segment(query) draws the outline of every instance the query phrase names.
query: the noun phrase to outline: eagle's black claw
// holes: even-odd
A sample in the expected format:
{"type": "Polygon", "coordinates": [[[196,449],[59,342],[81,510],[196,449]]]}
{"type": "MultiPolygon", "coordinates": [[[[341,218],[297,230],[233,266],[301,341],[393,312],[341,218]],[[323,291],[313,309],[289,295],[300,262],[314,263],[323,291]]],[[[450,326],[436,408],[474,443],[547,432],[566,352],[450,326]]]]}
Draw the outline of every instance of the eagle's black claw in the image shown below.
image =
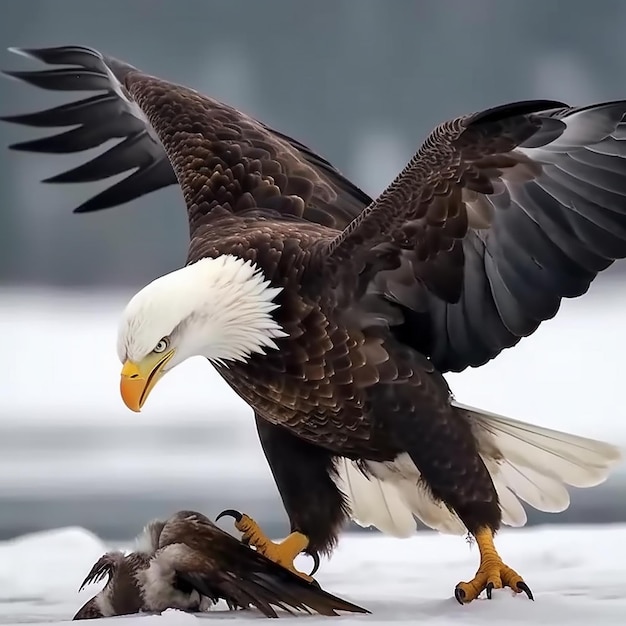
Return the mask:
{"type": "Polygon", "coordinates": [[[216,522],[217,521],[223,517],[228,516],[230,516],[234,518],[236,522],[240,522],[243,517],[242,513],[238,511],[231,509],[225,509],[227,510],[223,510],[216,518],[216,522]]]}
{"type": "Polygon", "coordinates": [[[313,579],[309,583],[317,588],[321,589],[321,585],[320,584],[317,580],[313,579]]]}
{"type": "Polygon", "coordinates": [[[456,589],[455,587],[455,597],[459,604],[464,605],[465,593],[463,589],[457,587],[456,589]]]}
{"type": "Polygon", "coordinates": [[[488,599],[491,600],[492,598],[492,591],[494,588],[494,584],[491,582],[489,582],[486,587],[486,594],[488,599]]]}
{"type": "Polygon", "coordinates": [[[526,593],[526,594],[529,599],[534,601],[534,597],[532,592],[528,585],[524,582],[523,581],[518,583],[517,584],[517,588],[522,591],[526,593]]]}
{"type": "Polygon", "coordinates": [[[309,574],[309,576],[313,577],[318,570],[320,565],[320,560],[319,556],[317,552],[314,553],[309,555],[313,558],[314,564],[314,566],[312,570],[309,574]]]}

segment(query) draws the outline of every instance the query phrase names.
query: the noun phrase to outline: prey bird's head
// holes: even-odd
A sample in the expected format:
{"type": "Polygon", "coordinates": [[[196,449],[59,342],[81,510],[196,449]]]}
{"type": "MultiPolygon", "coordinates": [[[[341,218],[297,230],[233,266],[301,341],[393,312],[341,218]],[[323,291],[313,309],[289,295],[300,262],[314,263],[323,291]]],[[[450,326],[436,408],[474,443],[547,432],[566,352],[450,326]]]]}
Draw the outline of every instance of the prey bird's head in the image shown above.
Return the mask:
{"type": "Polygon", "coordinates": [[[139,411],[153,388],[163,375],[191,356],[203,356],[216,363],[226,365],[234,361],[246,361],[254,354],[263,354],[267,348],[277,348],[274,339],[287,336],[271,314],[278,306],[273,300],[282,289],[271,287],[260,270],[252,263],[231,255],[225,255],[214,258],[206,258],[158,278],[138,292],[130,301],[123,313],[118,333],[118,354],[123,366],[121,374],[121,395],[126,405],[134,411],[139,411]]]}

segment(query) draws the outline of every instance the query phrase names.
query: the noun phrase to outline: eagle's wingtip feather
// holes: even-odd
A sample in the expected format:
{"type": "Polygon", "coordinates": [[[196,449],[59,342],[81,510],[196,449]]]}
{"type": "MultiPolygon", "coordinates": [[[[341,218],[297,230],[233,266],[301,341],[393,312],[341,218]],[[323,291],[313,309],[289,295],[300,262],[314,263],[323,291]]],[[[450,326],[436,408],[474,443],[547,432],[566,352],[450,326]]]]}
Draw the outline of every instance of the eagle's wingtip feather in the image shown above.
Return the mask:
{"type": "Polygon", "coordinates": [[[26,48],[19,47],[15,46],[9,46],[8,48],[7,46],[7,51],[11,53],[30,58],[31,56],[28,49],[26,48]]]}

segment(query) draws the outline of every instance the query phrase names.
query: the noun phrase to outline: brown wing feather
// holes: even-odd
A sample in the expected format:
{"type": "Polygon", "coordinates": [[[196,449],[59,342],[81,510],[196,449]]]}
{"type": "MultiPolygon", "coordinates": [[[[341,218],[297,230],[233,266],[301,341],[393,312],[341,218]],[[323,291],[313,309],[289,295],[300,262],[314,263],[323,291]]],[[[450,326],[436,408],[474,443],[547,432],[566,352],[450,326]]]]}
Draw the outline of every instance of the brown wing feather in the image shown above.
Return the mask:
{"type": "MultiPolygon", "coordinates": [[[[196,234],[190,258],[214,249],[214,242],[202,241],[210,228],[218,241],[225,214],[255,215],[276,220],[303,220],[345,231],[334,254],[336,263],[355,243],[376,256],[382,247],[373,245],[382,236],[390,242],[386,251],[392,262],[370,270],[371,284],[350,285],[340,304],[347,304],[354,290],[368,288],[375,313],[384,299],[397,309],[384,314],[398,339],[427,355],[442,372],[482,364],[533,331],[558,310],[562,298],[583,294],[597,274],[626,253],[626,130],[624,101],[571,109],[559,103],[524,103],[504,106],[443,124],[425,143],[418,155],[364,217],[357,218],[371,199],[309,148],[222,104],[184,88],[145,75],[126,64],[81,46],[20,51],[25,55],[62,68],[42,71],[7,72],[10,76],[45,89],[97,91],[95,96],[36,113],[6,117],[6,121],[44,128],[72,127],[61,134],[11,146],[16,149],[53,153],[77,152],[119,137],[120,142],[91,161],[54,177],[48,182],[81,182],[101,180],[126,171],[134,172],[81,205],[77,211],[93,211],[121,204],[178,181],[170,160],[174,162],[189,204],[190,222],[196,234]],[[154,129],[130,93],[150,111],[154,129]],[[179,134],[173,134],[170,122],[179,112],[179,134]],[[208,218],[212,206],[224,208],[208,218]],[[157,112],[153,100],[165,106],[157,112]]],[[[350,258],[346,266],[360,276],[364,260],[350,258]]]]}
{"type": "Polygon", "coordinates": [[[369,289],[400,306],[405,319],[393,330],[398,338],[430,357],[440,371],[461,370],[470,365],[480,365],[533,332],[542,321],[555,315],[563,297],[575,297],[585,293],[594,277],[616,259],[626,257],[626,101],[602,103],[573,109],[559,103],[535,101],[504,106],[447,122],[436,129],[393,183],[330,244],[330,265],[346,271],[348,289],[355,289],[349,274],[360,253],[370,253],[383,241],[396,250],[399,266],[374,276],[369,289]]]}
{"type": "Polygon", "coordinates": [[[325,615],[336,615],[338,611],[368,613],[365,609],[331,594],[309,583],[258,553],[218,527],[202,514],[192,511],[181,511],[168,520],[161,537],[162,550],[176,546],[177,551],[177,575],[195,588],[199,593],[208,597],[223,598],[233,606],[255,606],[267,617],[276,617],[275,606],[290,612],[315,612],[325,615]]]}
{"type": "Polygon", "coordinates": [[[108,577],[107,584],[111,579],[119,565],[124,561],[125,557],[124,553],[119,551],[112,551],[106,553],[97,560],[92,567],[79,587],[79,592],[88,585],[100,582],[103,578],[108,577]]]}
{"type": "Polygon", "coordinates": [[[331,265],[337,265],[351,258],[354,253],[369,249],[383,242],[392,242],[400,248],[413,249],[418,262],[425,263],[453,250],[455,241],[466,236],[470,222],[463,198],[463,190],[475,193],[488,194],[495,192],[494,179],[502,175],[502,168],[515,166],[516,160],[510,156],[510,152],[541,131],[546,129],[548,136],[553,136],[555,124],[559,131],[563,125],[556,120],[539,118],[532,113],[544,110],[547,105],[557,106],[561,103],[540,101],[503,107],[497,110],[461,117],[441,124],[429,135],[415,155],[403,170],[370,206],[369,206],[328,245],[327,262],[331,265]]]}
{"type": "Polygon", "coordinates": [[[104,617],[104,616],[96,601],[96,597],[89,600],[77,611],[72,619],[73,621],[87,619],[95,619],[104,617]]]}
{"type": "Polygon", "coordinates": [[[98,146],[111,139],[122,138],[121,142],[87,163],[51,178],[46,182],[83,182],[99,180],[137,168],[134,173],[78,207],[77,212],[95,211],[124,203],[137,197],[177,182],[181,185],[188,209],[191,229],[206,220],[206,215],[217,206],[236,212],[259,208],[341,229],[370,201],[369,197],[303,144],[268,127],[235,109],[187,88],[147,75],[127,64],[88,48],[73,46],[42,49],[13,50],[48,64],[69,66],[63,69],[4,73],[41,88],[65,91],[81,90],[103,92],[98,95],[40,112],[1,118],[6,121],[39,127],[79,126],[62,134],[14,145],[13,149],[53,153],[68,153],[98,146]]]}

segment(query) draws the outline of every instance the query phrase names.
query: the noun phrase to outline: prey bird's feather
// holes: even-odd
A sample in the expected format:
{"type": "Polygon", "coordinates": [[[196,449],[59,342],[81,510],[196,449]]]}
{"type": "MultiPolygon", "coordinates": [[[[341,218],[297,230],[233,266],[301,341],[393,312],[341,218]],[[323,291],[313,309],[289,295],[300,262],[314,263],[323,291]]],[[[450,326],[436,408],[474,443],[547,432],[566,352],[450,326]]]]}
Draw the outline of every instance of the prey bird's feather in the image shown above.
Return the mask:
{"type": "Polygon", "coordinates": [[[339,612],[368,613],[366,609],[333,595],[310,583],[266,558],[217,526],[201,513],[184,510],[176,513],[166,520],[151,522],[144,530],[138,544],[140,549],[132,553],[107,552],[92,567],[81,587],[108,578],[104,588],[79,610],[73,619],[88,619],[141,612],[161,612],[169,608],[193,612],[206,611],[222,599],[231,610],[255,608],[267,617],[278,617],[277,610],[294,614],[303,612],[337,616],[339,612]]]}

